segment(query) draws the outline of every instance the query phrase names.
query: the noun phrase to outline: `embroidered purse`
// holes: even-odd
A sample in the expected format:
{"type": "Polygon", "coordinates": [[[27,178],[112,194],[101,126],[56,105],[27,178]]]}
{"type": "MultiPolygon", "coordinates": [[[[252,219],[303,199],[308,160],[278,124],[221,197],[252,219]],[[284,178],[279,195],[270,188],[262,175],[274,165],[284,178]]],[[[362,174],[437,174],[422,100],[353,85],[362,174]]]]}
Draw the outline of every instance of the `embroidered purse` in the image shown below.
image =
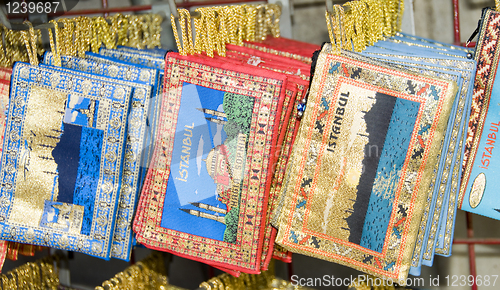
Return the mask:
{"type": "MultiPolygon", "coordinates": [[[[124,152],[125,160],[123,171],[122,185],[120,193],[118,210],[115,227],[113,234],[113,244],[111,253],[111,257],[119,258],[128,261],[130,257],[133,241],[131,225],[139,190],[142,185],[145,172],[145,165],[148,157],[147,148],[149,142],[146,137],[151,135],[145,133],[150,129],[146,126],[150,109],[150,101],[153,98],[154,86],[157,81],[157,70],[120,65],[101,63],[95,61],[91,59],[86,59],[68,56],[61,56],[61,66],[85,72],[117,79],[134,87],[131,103],[131,107],[128,113],[128,123],[126,147],[124,152]]],[[[46,53],[44,59],[44,63],[49,65],[53,63],[53,55],[50,53],[46,53]]]]}
{"type": "Polygon", "coordinates": [[[279,120],[285,96],[286,79],[284,75],[252,67],[245,67],[204,57],[182,56],[176,53],[168,53],[166,60],[164,94],[158,131],[158,136],[152,161],[140,199],[134,225],[137,241],[149,248],[165,251],[227,269],[252,273],[260,272],[261,257],[267,201],[272,178],[272,169],[277,160],[276,152],[279,135],[279,120]]]}
{"type": "MultiPolygon", "coordinates": [[[[279,160],[273,170],[274,176],[271,185],[265,224],[266,227],[262,251],[262,262],[261,268],[264,272],[268,267],[274,252],[274,240],[276,235],[276,231],[270,224],[270,219],[274,206],[275,201],[277,200],[290,151],[292,143],[298,128],[298,115],[297,106],[305,95],[308,87],[309,71],[309,67],[299,61],[284,57],[274,55],[254,49],[227,44],[226,57],[215,56],[213,58],[221,61],[233,63],[237,65],[250,67],[255,66],[269,70],[285,74],[287,78],[287,84],[285,96],[283,103],[283,109],[279,119],[279,131],[281,132],[277,142],[277,149],[276,156],[279,156],[279,160]]],[[[291,262],[291,254],[286,251],[282,252],[277,251],[276,257],[281,260],[287,262],[291,262]]],[[[228,272],[229,269],[221,269],[228,272]]]]}
{"type": "Polygon", "coordinates": [[[497,72],[500,53],[497,43],[497,36],[500,32],[497,23],[500,18],[500,13],[492,10],[487,10],[483,17],[480,34],[477,44],[475,58],[478,64],[474,82],[473,104],[467,134],[467,139],[464,168],[460,190],[459,207],[463,210],[496,219],[500,219],[500,206],[497,195],[497,175],[499,166],[496,157],[497,152],[495,146],[497,136],[500,125],[498,118],[499,105],[495,98],[498,94],[498,86],[495,86],[495,79],[497,72]]]}
{"type": "Polygon", "coordinates": [[[441,156],[440,161],[433,179],[433,190],[429,191],[428,200],[426,204],[413,256],[410,274],[419,275],[421,265],[432,266],[434,254],[449,255],[453,233],[456,211],[456,203],[458,194],[459,178],[461,174],[462,152],[466,137],[465,130],[470,110],[470,98],[472,90],[471,76],[474,75],[476,65],[475,61],[462,58],[434,58],[415,55],[399,54],[376,54],[370,53],[369,55],[394,66],[413,71],[423,75],[456,81],[459,88],[450,118],[441,156]]]}
{"type": "Polygon", "coordinates": [[[293,149],[284,182],[282,199],[273,223],[279,228],[276,242],[291,251],[343,264],[382,278],[405,281],[408,272],[428,189],[435,165],[439,160],[443,140],[457,87],[454,82],[425,77],[389,68],[375,61],[344,52],[342,57],[330,54],[331,45],[326,44],[318,58],[305,113],[293,149]]]}
{"type": "Polygon", "coordinates": [[[81,252],[106,259],[110,258],[110,251],[118,198],[121,182],[122,157],[126,133],[126,119],[132,88],[117,81],[109,82],[104,78],[60,71],[47,67],[38,67],[18,62],[14,67],[12,76],[11,99],[3,145],[0,196],[3,205],[0,211],[1,239],[81,252]]]}

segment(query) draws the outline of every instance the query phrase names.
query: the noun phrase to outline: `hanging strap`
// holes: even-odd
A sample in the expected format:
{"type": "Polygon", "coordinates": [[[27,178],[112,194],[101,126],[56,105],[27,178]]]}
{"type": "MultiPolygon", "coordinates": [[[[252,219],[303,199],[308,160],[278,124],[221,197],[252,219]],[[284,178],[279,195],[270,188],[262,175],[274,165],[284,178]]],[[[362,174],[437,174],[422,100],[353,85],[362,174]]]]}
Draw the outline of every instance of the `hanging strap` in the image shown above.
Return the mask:
{"type": "Polygon", "coordinates": [[[29,60],[32,65],[38,65],[37,46],[37,34],[36,34],[32,25],[30,21],[24,21],[23,24],[27,24],[29,27],[28,31],[24,30],[20,32],[22,36],[27,49],[29,60]]]}
{"type": "Polygon", "coordinates": [[[179,17],[179,23],[181,27],[182,39],[182,46],[181,44],[178,33],[175,18],[173,14],[171,14],[171,23],[174,36],[178,49],[178,50],[181,55],[194,54],[194,49],[192,37],[192,32],[190,14],[188,10],[184,9],[177,9],[179,17]]]}
{"type": "Polygon", "coordinates": [[[75,21],[75,44],[78,57],[85,58],[85,52],[90,50],[90,43],[92,35],[92,29],[91,22],[90,18],[83,16],[79,16],[75,21]]]}
{"type": "Polygon", "coordinates": [[[60,34],[58,24],[55,20],[48,21],[54,25],[55,41],[54,39],[54,35],[51,29],[48,29],[49,33],[49,41],[51,49],[53,56],[53,65],[57,66],[61,66],[61,56],[59,48],[60,44],[60,34]]]}

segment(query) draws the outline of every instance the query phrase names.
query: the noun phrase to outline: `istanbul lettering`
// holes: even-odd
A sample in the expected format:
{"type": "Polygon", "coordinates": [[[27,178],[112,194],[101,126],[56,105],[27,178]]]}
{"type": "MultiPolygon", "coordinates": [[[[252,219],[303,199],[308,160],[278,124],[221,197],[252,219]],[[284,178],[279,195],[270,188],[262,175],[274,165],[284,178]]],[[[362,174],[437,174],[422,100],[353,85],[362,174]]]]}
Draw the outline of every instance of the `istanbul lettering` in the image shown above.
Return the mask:
{"type": "Polygon", "coordinates": [[[343,118],[345,113],[345,108],[348,102],[349,94],[349,92],[345,93],[341,93],[340,97],[338,101],[338,105],[335,111],[334,121],[333,123],[332,130],[329,137],[328,146],[327,150],[333,153],[337,145],[337,141],[339,136],[343,118]]]}
{"type": "Polygon", "coordinates": [[[192,129],[194,128],[194,124],[193,122],[191,126],[185,125],[184,132],[184,137],[182,140],[182,148],[179,166],[179,172],[180,178],[178,177],[174,178],[176,179],[187,183],[188,173],[190,155],[190,152],[192,144],[191,137],[193,136],[192,129]]]}
{"type": "Polygon", "coordinates": [[[487,135],[486,145],[484,149],[483,153],[481,157],[481,165],[479,165],[480,168],[487,169],[490,163],[490,159],[492,156],[493,149],[496,141],[496,134],[499,130],[500,122],[496,124],[492,123],[487,135]]]}

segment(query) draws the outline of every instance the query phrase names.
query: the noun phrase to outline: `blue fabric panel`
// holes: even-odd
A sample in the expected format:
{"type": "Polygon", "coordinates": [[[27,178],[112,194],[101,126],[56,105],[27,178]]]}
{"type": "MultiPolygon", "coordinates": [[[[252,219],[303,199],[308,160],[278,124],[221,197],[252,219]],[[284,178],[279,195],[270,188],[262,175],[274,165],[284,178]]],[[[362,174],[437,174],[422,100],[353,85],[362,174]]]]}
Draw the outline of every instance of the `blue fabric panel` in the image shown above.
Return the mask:
{"type": "Polygon", "coordinates": [[[100,160],[102,148],[103,131],[98,129],[82,127],[80,146],[80,159],[74,193],[73,202],[74,204],[84,206],[84,214],[81,234],[89,235],[91,227],[94,207],[95,195],[97,189],[100,171],[100,160]]]}
{"type": "MultiPolygon", "coordinates": [[[[221,241],[223,241],[224,233],[226,227],[224,224],[211,220],[197,217],[180,210],[180,208],[187,209],[196,210],[213,214],[215,213],[201,209],[190,204],[182,205],[180,203],[176,193],[176,188],[171,175],[170,176],[167,185],[167,192],[165,196],[164,206],[161,225],[163,227],[178,231],[183,232],[221,241]]],[[[215,198],[215,194],[202,200],[196,200],[194,201],[225,209],[226,209],[226,206],[215,198]]],[[[203,190],[203,184],[200,184],[200,190],[203,190]]]]}
{"type": "Polygon", "coordinates": [[[80,148],[80,142],[82,131],[82,127],[77,125],[63,123],[63,132],[60,137],[60,140],[52,152],[53,157],[58,166],[57,168],[59,177],[58,180],[58,194],[57,201],[73,204],[73,194],[77,177],[77,172],[79,160],[80,148]]]}
{"type": "Polygon", "coordinates": [[[225,205],[216,198],[216,184],[207,171],[205,160],[212,148],[223,143],[226,135],[222,134],[223,126],[219,125],[218,131],[216,125],[206,119],[207,115],[199,110],[203,108],[222,111],[224,92],[191,84],[185,83],[183,87],[171,163],[171,168],[164,205],[164,209],[162,221],[162,227],[168,228],[222,241],[225,228],[224,224],[208,219],[195,217],[181,210],[193,209],[200,210],[189,203],[192,202],[199,202],[226,209],[225,205]]]}
{"type": "Polygon", "coordinates": [[[353,213],[346,220],[350,230],[349,241],[356,244],[360,244],[364,223],[369,201],[375,181],[377,169],[381,156],[381,152],[385,142],[396,100],[395,96],[392,96],[376,92],[375,97],[376,101],[370,109],[365,114],[363,118],[366,124],[366,131],[368,135],[368,142],[365,146],[364,150],[363,169],[357,188],[357,192],[356,201],[353,206],[353,213]]]}
{"type": "Polygon", "coordinates": [[[360,245],[364,247],[378,252],[382,251],[389,221],[393,210],[393,201],[403,165],[405,161],[410,141],[414,128],[419,109],[420,104],[412,101],[401,99],[397,99],[395,104],[386,138],[379,162],[374,184],[367,211],[361,239],[360,245]]]}

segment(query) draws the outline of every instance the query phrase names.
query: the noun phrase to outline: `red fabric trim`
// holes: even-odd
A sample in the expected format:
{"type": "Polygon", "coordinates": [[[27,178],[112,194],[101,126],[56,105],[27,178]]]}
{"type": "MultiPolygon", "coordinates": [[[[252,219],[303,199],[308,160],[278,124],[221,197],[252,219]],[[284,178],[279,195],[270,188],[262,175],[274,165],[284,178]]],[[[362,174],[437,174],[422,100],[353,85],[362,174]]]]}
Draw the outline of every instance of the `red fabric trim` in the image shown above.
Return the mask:
{"type": "Polygon", "coordinates": [[[5,260],[7,256],[8,246],[8,241],[2,240],[0,240],[0,272],[3,267],[5,260]]]}

